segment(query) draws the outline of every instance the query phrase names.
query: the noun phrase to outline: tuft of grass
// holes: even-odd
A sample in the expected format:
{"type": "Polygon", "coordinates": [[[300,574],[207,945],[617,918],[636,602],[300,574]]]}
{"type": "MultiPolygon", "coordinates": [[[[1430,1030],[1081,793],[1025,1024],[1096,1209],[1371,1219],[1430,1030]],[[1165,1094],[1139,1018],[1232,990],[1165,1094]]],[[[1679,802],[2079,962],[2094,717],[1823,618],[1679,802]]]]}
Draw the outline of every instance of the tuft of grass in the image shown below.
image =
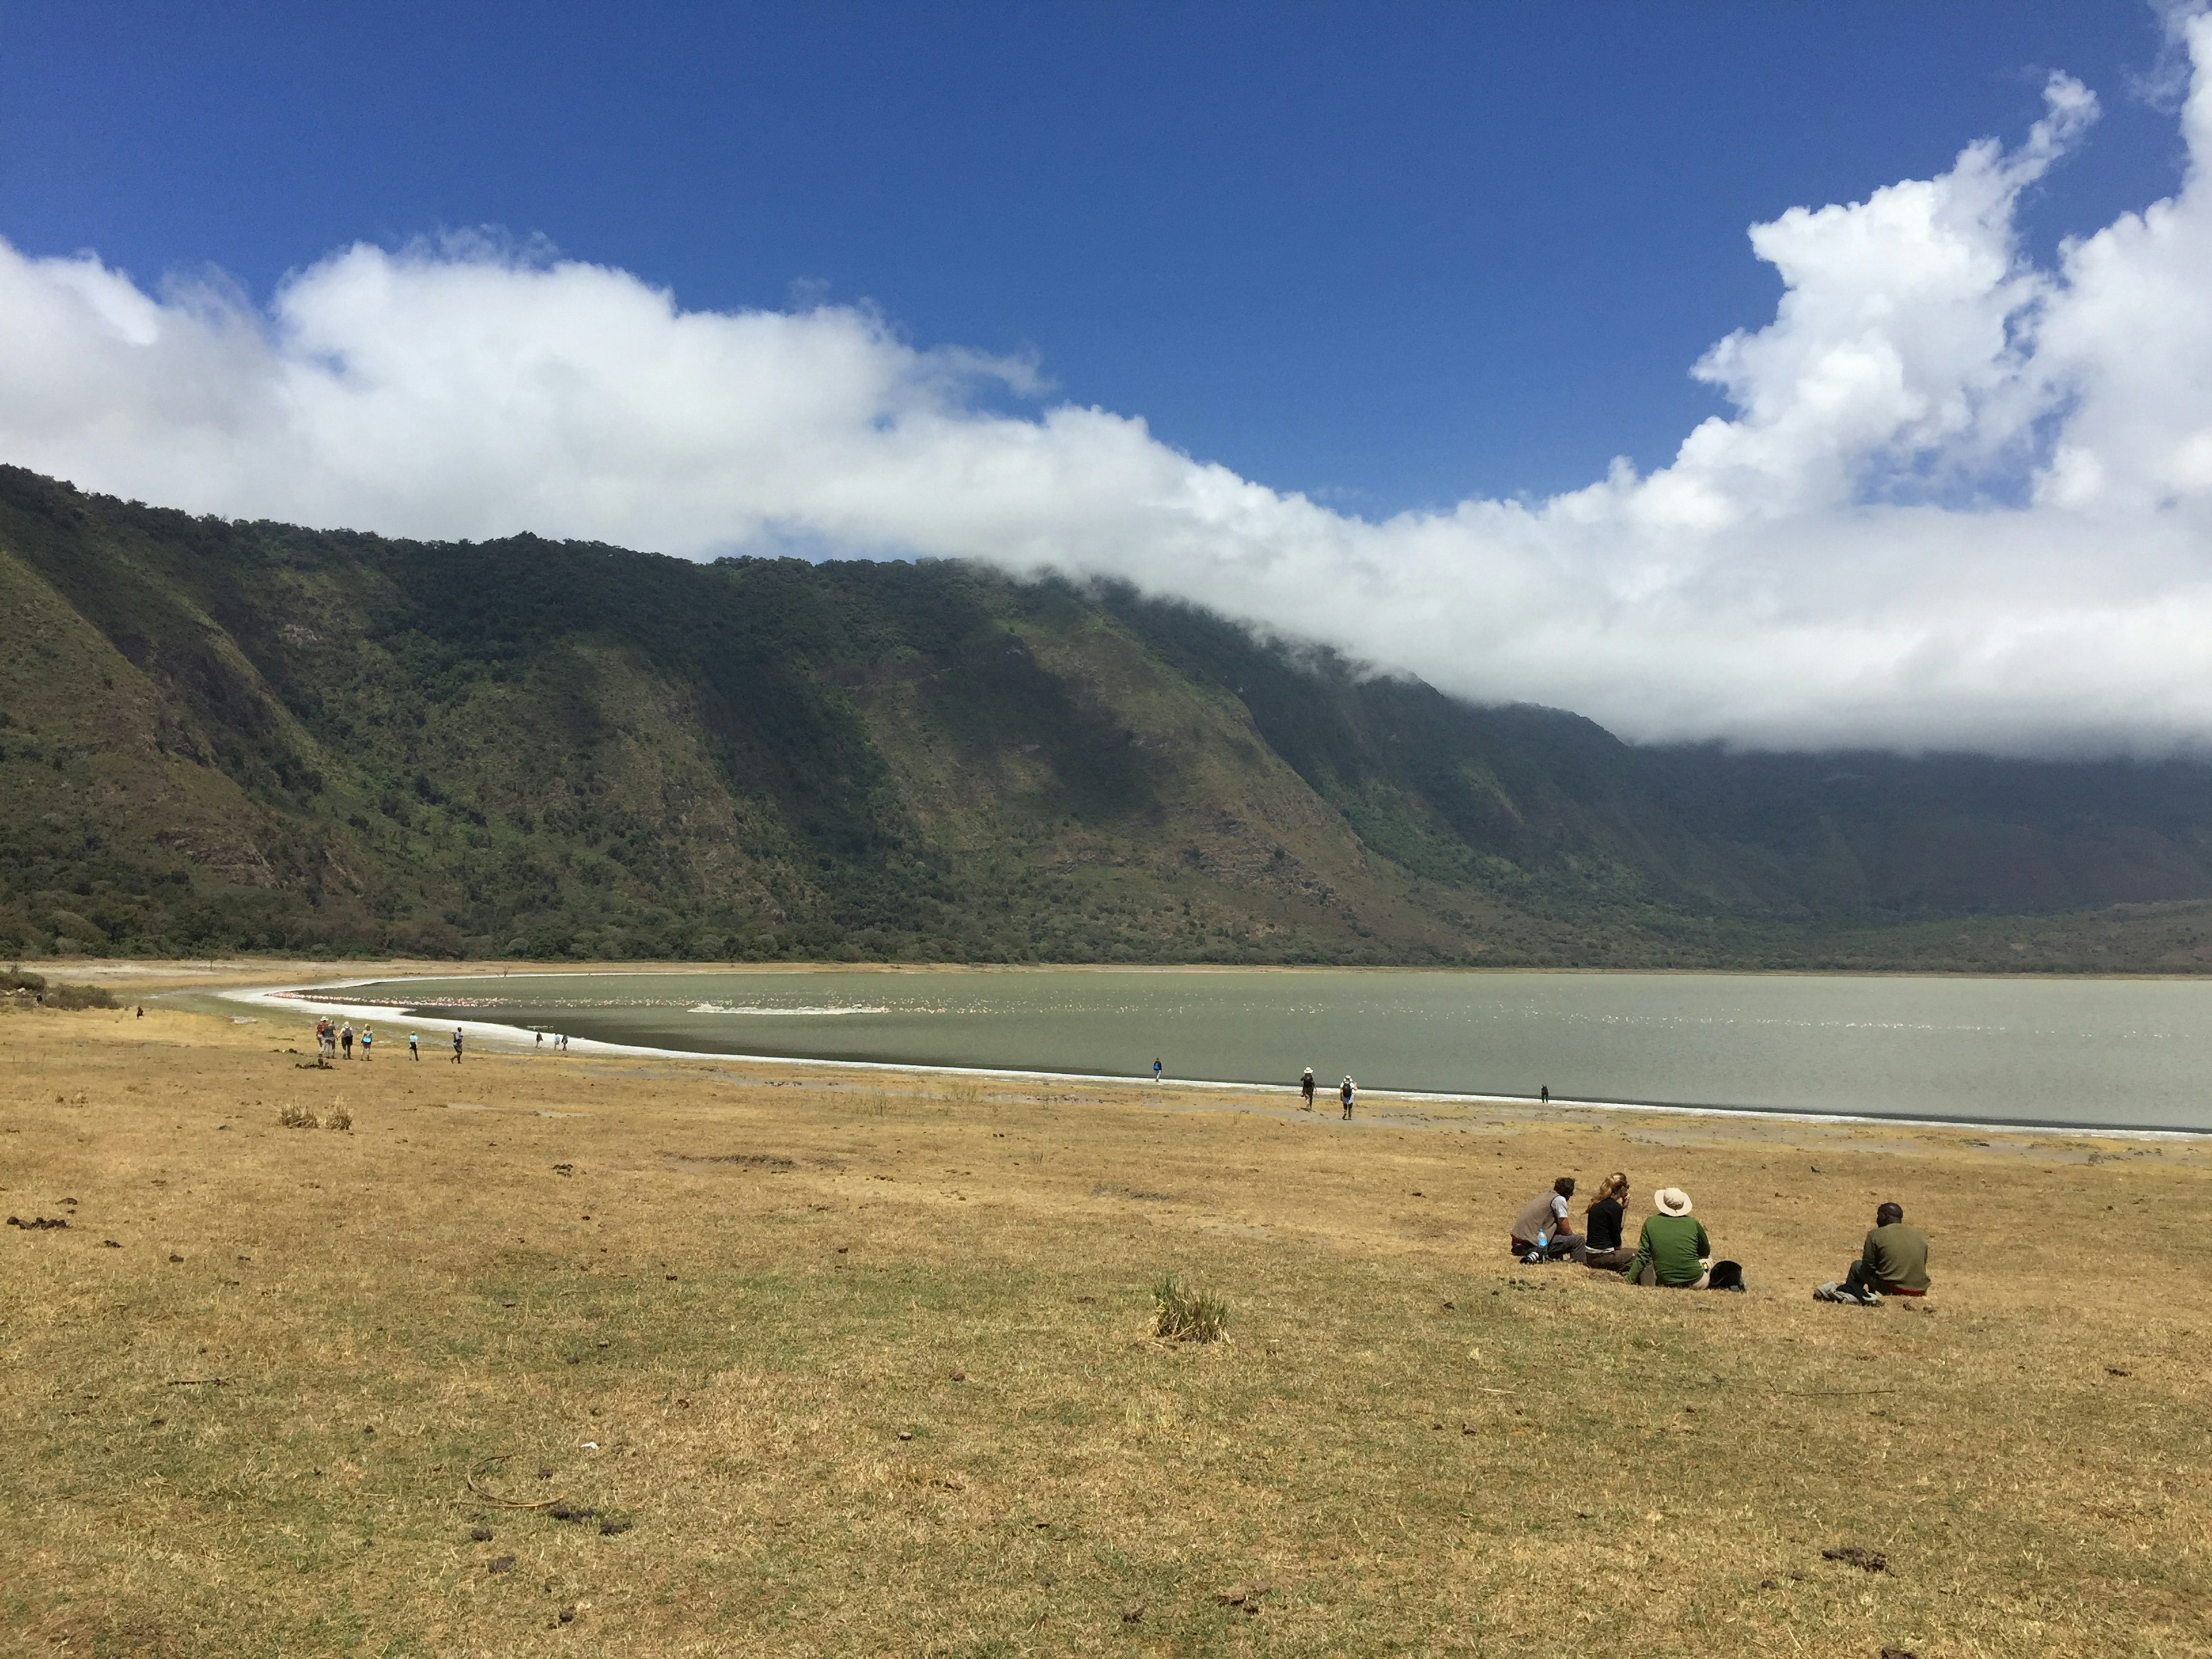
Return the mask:
{"type": "MultiPolygon", "coordinates": [[[[334,1131],[349,1132],[352,1129],[352,1121],[349,1112],[346,1108],[341,1106],[333,1109],[324,1119],[322,1127],[334,1131]]],[[[313,1127],[312,1116],[308,1124],[301,1127],[313,1127]]]]}
{"type": "Polygon", "coordinates": [[[1224,1338],[1231,1316],[1224,1302],[1218,1297],[1183,1287],[1175,1273],[1166,1274],[1153,1289],[1156,1308],[1154,1335],[1166,1340],[1208,1342],[1224,1338]]]}
{"type": "Polygon", "coordinates": [[[277,1120],[280,1126],[290,1128],[313,1129],[320,1127],[319,1120],[313,1111],[296,1104],[287,1104],[279,1113],[277,1120]]]}

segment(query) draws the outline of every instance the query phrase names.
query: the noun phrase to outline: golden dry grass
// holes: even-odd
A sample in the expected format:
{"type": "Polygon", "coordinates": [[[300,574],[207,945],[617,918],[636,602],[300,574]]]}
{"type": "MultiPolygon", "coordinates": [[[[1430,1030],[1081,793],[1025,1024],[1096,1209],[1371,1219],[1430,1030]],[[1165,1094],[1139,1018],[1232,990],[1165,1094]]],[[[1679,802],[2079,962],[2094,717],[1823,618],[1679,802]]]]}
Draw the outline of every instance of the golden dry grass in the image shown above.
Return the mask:
{"type": "Polygon", "coordinates": [[[2179,1656],[2209,1652],[2204,1339],[2212,1324],[2212,1166],[2197,1145],[1629,1116],[1573,1119],[1378,1103],[1353,1125],[1193,1089],[1107,1091],[726,1064],[392,1054],[315,1072],[297,1035],[178,1012],[0,1015],[0,1211],[72,1224],[0,1237],[0,1641],[20,1653],[1451,1654],[2179,1656]],[[1651,1291],[1505,1258],[1504,1221],[1555,1174],[1628,1168],[1638,1194],[1679,1182],[1753,1286],[1743,1297],[1651,1291]],[[1896,1196],[1936,1238],[1935,1311],[1815,1305],[1811,1285],[1841,1273],[1878,1198],[1896,1196]],[[1169,1272],[1228,1301],[1231,1340],[1173,1345],[1152,1339],[1152,1287],[1169,1272]],[[279,1127],[284,1108],[351,1114],[350,1133],[279,1127]],[[1886,1552],[1884,1574],[1822,1559],[1844,1544],[1886,1552]],[[581,1522],[477,1498],[493,1495],[597,1510],[581,1522]]]}

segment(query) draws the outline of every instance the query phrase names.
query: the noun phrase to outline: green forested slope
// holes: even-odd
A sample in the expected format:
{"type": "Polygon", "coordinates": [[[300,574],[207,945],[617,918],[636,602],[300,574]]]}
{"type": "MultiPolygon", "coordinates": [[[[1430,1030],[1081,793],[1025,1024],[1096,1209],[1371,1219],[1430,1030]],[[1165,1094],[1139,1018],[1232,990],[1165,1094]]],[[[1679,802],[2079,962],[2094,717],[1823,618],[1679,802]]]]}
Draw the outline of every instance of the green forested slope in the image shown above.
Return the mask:
{"type": "Polygon", "coordinates": [[[686,562],[538,538],[452,546],[210,520],[118,502],[0,467],[0,952],[270,950],[570,957],[1836,963],[2195,967],[2212,872],[2212,768],[1632,749],[1577,716],[1535,708],[1481,709],[1182,607],[941,562],[686,562]]]}

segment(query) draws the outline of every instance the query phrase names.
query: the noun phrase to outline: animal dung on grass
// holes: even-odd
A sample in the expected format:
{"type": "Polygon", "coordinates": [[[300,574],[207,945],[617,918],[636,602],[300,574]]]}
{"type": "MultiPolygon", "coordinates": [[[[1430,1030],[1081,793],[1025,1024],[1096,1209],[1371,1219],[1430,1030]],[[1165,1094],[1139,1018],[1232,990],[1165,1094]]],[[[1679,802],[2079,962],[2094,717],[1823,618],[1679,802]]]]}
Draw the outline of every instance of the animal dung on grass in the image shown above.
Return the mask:
{"type": "Polygon", "coordinates": [[[69,1228],[70,1223],[66,1218],[37,1217],[28,1222],[12,1215],[7,1218],[6,1225],[27,1231],[41,1231],[69,1228]]]}
{"type": "Polygon", "coordinates": [[[1225,1304],[1220,1298],[1182,1286],[1176,1274],[1165,1275],[1154,1288],[1156,1308],[1153,1334],[1164,1340],[1209,1342],[1224,1339],[1231,1318],[1225,1304]]]}

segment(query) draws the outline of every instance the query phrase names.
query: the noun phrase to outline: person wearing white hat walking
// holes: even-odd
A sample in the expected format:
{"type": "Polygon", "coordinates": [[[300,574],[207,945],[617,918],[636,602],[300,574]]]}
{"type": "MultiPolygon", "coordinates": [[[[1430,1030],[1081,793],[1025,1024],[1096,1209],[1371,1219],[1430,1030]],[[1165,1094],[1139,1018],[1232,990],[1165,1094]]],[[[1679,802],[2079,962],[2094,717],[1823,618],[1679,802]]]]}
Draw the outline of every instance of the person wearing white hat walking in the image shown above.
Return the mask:
{"type": "Polygon", "coordinates": [[[1637,1253],[1622,1271],[1622,1277],[1631,1284],[1701,1289],[1707,1287],[1712,1249],[1703,1224],[1693,1217],[1691,1198],[1681,1189],[1671,1187],[1660,1189],[1654,1196],[1655,1212],[1643,1224],[1637,1253]]]}

